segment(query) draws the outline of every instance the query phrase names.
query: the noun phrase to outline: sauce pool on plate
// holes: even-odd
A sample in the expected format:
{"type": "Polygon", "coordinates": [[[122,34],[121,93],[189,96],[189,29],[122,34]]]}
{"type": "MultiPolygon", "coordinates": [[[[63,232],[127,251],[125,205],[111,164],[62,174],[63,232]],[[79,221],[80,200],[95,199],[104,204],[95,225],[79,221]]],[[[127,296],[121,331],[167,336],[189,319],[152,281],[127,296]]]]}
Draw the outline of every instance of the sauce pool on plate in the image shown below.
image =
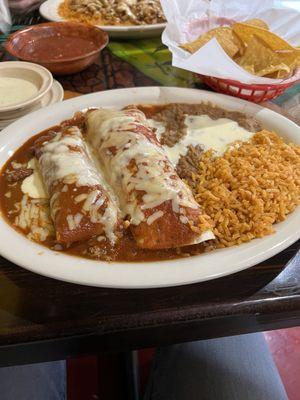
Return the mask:
{"type": "Polygon", "coordinates": [[[6,77],[0,77],[0,107],[8,106],[13,104],[17,104],[27,100],[34,96],[38,92],[38,88],[31,82],[20,78],[6,77]]]}

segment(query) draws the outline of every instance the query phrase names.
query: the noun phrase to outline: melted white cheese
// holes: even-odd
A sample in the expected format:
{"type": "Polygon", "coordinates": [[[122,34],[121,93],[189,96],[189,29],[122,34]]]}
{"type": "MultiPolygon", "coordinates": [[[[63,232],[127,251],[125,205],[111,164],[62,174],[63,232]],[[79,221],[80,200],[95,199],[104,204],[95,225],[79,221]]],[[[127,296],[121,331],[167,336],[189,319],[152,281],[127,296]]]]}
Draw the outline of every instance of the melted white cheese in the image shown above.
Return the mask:
{"type": "Polygon", "coordinates": [[[27,233],[27,237],[31,240],[42,242],[46,240],[49,236],[53,236],[54,232],[54,228],[50,217],[50,213],[48,201],[41,199],[30,199],[27,195],[23,195],[23,197],[21,201],[15,204],[15,208],[18,213],[15,219],[14,224],[20,228],[25,231],[29,230],[29,233],[27,233]]]}
{"type": "MultiPolygon", "coordinates": [[[[255,134],[239,126],[237,122],[231,120],[226,118],[222,118],[214,120],[205,114],[200,116],[188,116],[185,118],[186,134],[181,140],[172,147],[165,145],[163,146],[169,158],[173,165],[177,164],[181,155],[186,155],[189,146],[196,146],[200,145],[204,151],[210,150],[210,149],[214,150],[217,156],[222,155],[229,147],[233,143],[237,141],[247,141],[255,134]]],[[[156,134],[159,140],[165,128],[161,123],[154,121],[156,123],[150,122],[152,126],[156,129],[156,134]]]]}
{"type": "Polygon", "coordinates": [[[52,186],[56,181],[63,180],[64,183],[69,184],[76,183],[77,186],[89,186],[102,184],[103,180],[99,173],[92,165],[87,162],[87,158],[84,153],[85,149],[84,144],[80,130],[76,127],[72,127],[68,129],[68,134],[62,136],[62,133],[57,133],[54,138],[47,142],[42,147],[42,154],[38,161],[42,166],[43,176],[48,188],[52,186]],[[79,151],[71,151],[70,148],[75,148],[79,151]]]}
{"type": "Polygon", "coordinates": [[[160,142],[162,134],[165,132],[165,127],[161,122],[151,119],[147,119],[147,121],[149,125],[153,130],[154,128],[155,135],[160,142]]]}
{"type": "MultiPolygon", "coordinates": [[[[74,184],[78,187],[86,186],[91,187],[95,186],[96,188],[86,196],[79,195],[75,197],[75,203],[83,201],[82,210],[83,213],[88,213],[92,223],[98,223],[103,225],[104,232],[111,243],[115,243],[117,238],[115,232],[118,222],[119,214],[118,207],[107,192],[107,196],[97,188],[100,185],[105,187],[105,183],[103,177],[90,160],[88,150],[78,127],[70,127],[66,131],[57,133],[50,141],[44,143],[41,149],[41,155],[39,159],[45,183],[50,193],[53,187],[56,183],[61,181],[65,184],[62,190],[65,192],[69,190],[68,185],[74,184]],[[109,201],[104,211],[101,207],[107,198],[109,201]]],[[[54,192],[50,200],[51,214],[54,221],[55,217],[61,206],[58,200],[59,196],[59,192],[54,192]]],[[[83,217],[68,215],[67,220],[70,230],[74,229],[78,227],[82,218],[83,217]]],[[[72,192],[76,192],[77,188],[75,187],[72,192]]]]}
{"type": "Polygon", "coordinates": [[[22,183],[21,188],[22,192],[27,195],[31,198],[36,199],[40,198],[41,199],[46,199],[49,197],[47,191],[45,187],[41,173],[39,169],[39,166],[36,158],[32,158],[28,163],[27,167],[33,169],[33,173],[29,176],[24,179],[22,183]]]}
{"type": "Polygon", "coordinates": [[[150,130],[143,112],[130,110],[120,111],[105,110],[101,109],[89,113],[87,117],[88,133],[89,139],[99,155],[108,180],[115,189],[118,195],[123,213],[130,216],[131,224],[139,225],[145,218],[138,196],[138,192],[145,192],[142,198],[144,209],[160,205],[167,201],[171,201],[174,212],[178,213],[186,207],[198,210],[199,206],[194,199],[189,188],[179,179],[174,176],[174,171],[170,165],[163,149],[135,130],[137,125],[150,130]],[[136,168],[129,164],[134,161],[136,168]]]}
{"type": "MultiPolygon", "coordinates": [[[[154,212],[151,216],[149,216],[147,220],[147,224],[150,225],[158,219],[162,217],[164,214],[164,212],[162,211],[158,211],[154,212]]],[[[188,219],[185,217],[186,218],[186,222],[183,223],[188,223],[188,219]]],[[[179,217],[181,218],[184,216],[179,217]]]]}
{"type": "Polygon", "coordinates": [[[32,97],[38,92],[38,88],[31,82],[24,79],[19,78],[7,77],[0,77],[0,107],[8,106],[13,104],[17,104],[26,101],[32,97]]]}

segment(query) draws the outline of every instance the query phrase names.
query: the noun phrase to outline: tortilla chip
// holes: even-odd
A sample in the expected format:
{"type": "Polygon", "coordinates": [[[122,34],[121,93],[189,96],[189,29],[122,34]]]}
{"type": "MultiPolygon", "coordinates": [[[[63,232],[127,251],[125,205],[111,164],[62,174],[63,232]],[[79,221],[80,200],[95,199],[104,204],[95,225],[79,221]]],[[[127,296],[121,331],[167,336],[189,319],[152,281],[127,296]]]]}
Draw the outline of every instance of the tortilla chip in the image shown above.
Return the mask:
{"type": "Polygon", "coordinates": [[[291,76],[291,70],[286,64],[282,63],[281,64],[275,65],[271,65],[267,67],[264,69],[260,70],[255,73],[257,76],[266,77],[271,77],[275,79],[283,79],[288,77],[291,76]]]}
{"type": "Polygon", "coordinates": [[[252,19],[250,19],[243,22],[245,24],[255,26],[264,29],[269,30],[269,27],[267,23],[260,19],[254,18],[252,19]]]}
{"type": "MultiPolygon", "coordinates": [[[[293,70],[290,69],[290,71],[288,74],[287,70],[283,69],[277,69],[272,72],[264,71],[264,75],[263,76],[268,78],[275,79],[286,79],[290,78],[293,74],[293,70]]],[[[286,68],[286,67],[287,66],[283,67],[286,68]]],[[[283,66],[285,65],[284,63],[283,66]]],[[[279,67],[278,65],[277,68],[279,67]]]]}
{"type": "Polygon", "coordinates": [[[253,65],[246,65],[242,66],[245,70],[254,75],[262,77],[268,77],[274,79],[285,79],[291,76],[293,74],[292,73],[289,67],[288,67],[284,64],[279,64],[277,65],[271,66],[264,68],[266,69],[259,70],[255,70],[253,65]]]}
{"type": "Polygon", "coordinates": [[[243,55],[245,51],[247,46],[246,45],[232,30],[232,34],[233,36],[234,42],[238,48],[238,52],[231,58],[237,57],[243,55]]]}
{"type": "Polygon", "coordinates": [[[272,74],[273,77],[277,79],[281,78],[282,79],[290,75],[291,75],[292,71],[290,67],[281,61],[280,57],[276,53],[266,46],[264,42],[254,35],[253,35],[248,43],[247,48],[243,56],[236,59],[235,61],[246,70],[251,73],[258,76],[264,76],[272,74]]]}
{"type": "Polygon", "coordinates": [[[237,63],[250,73],[259,76],[265,76],[278,79],[283,79],[291,76],[296,68],[300,66],[300,52],[299,48],[294,47],[277,35],[269,31],[269,27],[263,20],[257,19],[251,19],[241,23],[235,23],[230,27],[221,27],[215,28],[207,32],[191,43],[182,44],[181,47],[193,54],[209,41],[213,38],[216,38],[226,53],[237,63]]]}
{"type": "Polygon", "coordinates": [[[215,37],[226,53],[231,57],[232,57],[238,53],[241,45],[240,39],[235,36],[232,31],[230,27],[219,27],[211,30],[200,36],[199,38],[192,42],[181,45],[180,47],[188,51],[193,54],[213,38],[215,37]]]}
{"type": "Polygon", "coordinates": [[[289,66],[290,68],[294,70],[295,68],[300,67],[300,54],[298,51],[292,50],[294,51],[277,51],[275,52],[281,61],[282,62],[289,66]]]}
{"type": "Polygon", "coordinates": [[[245,23],[233,23],[232,28],[235,33],[244,43],[248,44],[251,39],[253,35],[255,35],[265,42],[272,50],[277,51],[291,50],[295,50],[295,48],[283,39],[272,32],[268,30],[255,26],[249,25],[245,23]]]}

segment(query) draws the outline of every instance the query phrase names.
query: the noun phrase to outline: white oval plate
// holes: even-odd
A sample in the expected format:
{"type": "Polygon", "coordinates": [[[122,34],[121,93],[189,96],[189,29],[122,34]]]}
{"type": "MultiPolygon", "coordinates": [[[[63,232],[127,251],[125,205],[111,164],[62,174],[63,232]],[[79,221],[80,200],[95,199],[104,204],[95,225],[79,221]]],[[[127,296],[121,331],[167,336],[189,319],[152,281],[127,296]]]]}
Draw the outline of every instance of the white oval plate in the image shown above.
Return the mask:
{"type": "MultiPolygon", "coordinates": [[[[97,26],[109,34],[111,38],[127,39],[131,39],[135,38],[137,39],[153,37],[159,36],[165,28],[166,23],[162,23],[158,24],[133,26],[127,26],[101,25],[97,26]]],[[[42,16],[46,19],[50,21],[56,22],[63,21],[67,21],[58,14],[58,8],[62,0],[47,0],[41,4],[39,11],[42,16]]]]}
{"type": "MultiPolygon", "coordinates": [[[[0,254],[15,263],[34,272],[50,277],[71,282],[94,286],[125,288],[149,288],[180,285],[208,280],[234,273],[252,266],[280,252],[300,238],[300,206],[298,209],[283,222],[276,225],[276,233],[261,239],[257,239],[242,245],[218,250],[202,255],[169,261],[134,263],[109,263],[73,257],[62,253],[52,251],[28,240],[12,228],[0,217],[0,254]]],[[[210,102],[226,109],[248,113],[261,121],[265,128],[276,131],[287,140],[300,144],[300,127],[284,117],[274,112],[251,103],[225,95],[193,89],[149,87],[141,87],[100,92],[79,97],[41,109],[20,119],[2,131],[0,138],[0,166],[2,166],[18,147],[35,134],[60,122],[70,117],[78,110],[93,106],[118,108],[135,103],[154,104],[176,102],[196,103],[206,101],[210,102]]]]}

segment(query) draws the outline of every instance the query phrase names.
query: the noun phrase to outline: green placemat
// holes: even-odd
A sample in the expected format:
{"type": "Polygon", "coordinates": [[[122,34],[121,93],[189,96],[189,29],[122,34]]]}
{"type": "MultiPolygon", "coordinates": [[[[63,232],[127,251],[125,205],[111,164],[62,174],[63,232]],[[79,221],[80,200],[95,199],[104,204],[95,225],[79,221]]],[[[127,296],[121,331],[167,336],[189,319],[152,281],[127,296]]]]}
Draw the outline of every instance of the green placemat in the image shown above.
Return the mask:
{"type": "Polygon", "coordinates": [[[273,101],[277,104],[277,105],[282,106],[288,101],[294,97],[299,93],[300,93],[300,82],[284,92],[284,94],[283,94],[273,101]]]}
{"type": "MultiPolygon", "coordinates": [[[[14,32],[21,29],[25,27],[24,25],[17,25],[12,27],[10,33],[14,32]]],[[[9,35],[10,34],[3,34],[1,35],[0,36],[0,44],[5,42],[7,39],[9,35]]]]}
{"type": "Polygon", "coordinates": [[[129,63],[149,77],[163,85],[167,86],[194,87],[195,81],[193,74],[187,71],[173,67],[171,64],[172,57],[170,51],[164,46],[159,38],[155,39],[149,39],[130,41],[115,42],[113,41],[109,43],[108,48],[114,55],[129,63]]]}

